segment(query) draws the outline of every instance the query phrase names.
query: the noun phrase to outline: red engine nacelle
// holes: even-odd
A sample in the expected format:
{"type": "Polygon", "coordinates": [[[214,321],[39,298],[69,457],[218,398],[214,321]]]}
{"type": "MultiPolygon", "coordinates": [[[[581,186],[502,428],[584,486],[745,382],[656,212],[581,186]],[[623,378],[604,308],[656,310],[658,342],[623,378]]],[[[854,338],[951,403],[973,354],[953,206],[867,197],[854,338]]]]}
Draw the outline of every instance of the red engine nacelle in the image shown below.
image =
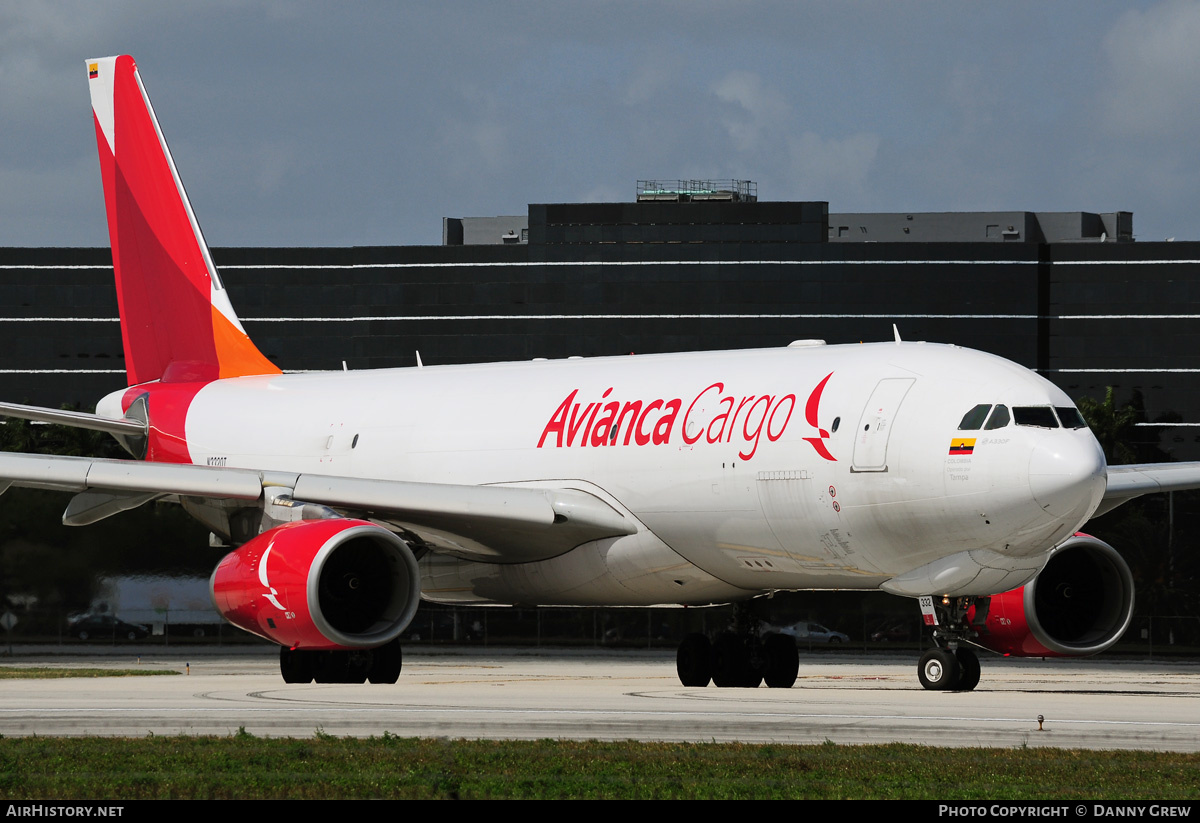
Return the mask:
{"type": "Polygon", "coordinates": [[[1080,532],[1060,546],[1034,580],[1020,588],[988,598],[983,626],[978,625],[981,602],[968,611],[968,621],[980,632],[976,642],[989,649],[1013,656],[1086,656],[1106,650],[1119,640],[1131,622],[1134,603],[1134,588],[1131,572],[1123,559],[1109,544],[1080,532]]]}
{"type": "Polygon", "coordinates": [[[407,544],[392,532],[363,520],[330,519],[289,523],[263,533],[222,559],[213,573],[210,584],[214,604],[225,619],[240,628],[290,648],[323,650],[379,647],[395,638],[408,626],[419,604],[420,582],[418,566],[407,544]]]}

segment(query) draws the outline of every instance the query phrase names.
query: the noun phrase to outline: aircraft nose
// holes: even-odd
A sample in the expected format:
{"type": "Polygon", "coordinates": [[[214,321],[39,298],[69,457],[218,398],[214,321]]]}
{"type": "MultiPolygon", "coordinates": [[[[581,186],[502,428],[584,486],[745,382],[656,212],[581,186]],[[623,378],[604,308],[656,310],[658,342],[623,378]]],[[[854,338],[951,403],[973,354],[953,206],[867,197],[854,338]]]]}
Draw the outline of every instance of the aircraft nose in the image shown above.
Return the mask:
{"type": "Polygon", "coordinates": [[[1032,450],[1029,465],[1029,486],[1034,498],[1042,509],[1053,516],[1066,519],[1085,518],[1094,510],[1103,495],[1106,485],[1106,463],[1098,442],[1086,432],[1065,432],[1057,431],[1042,437],[1032,450]]]}

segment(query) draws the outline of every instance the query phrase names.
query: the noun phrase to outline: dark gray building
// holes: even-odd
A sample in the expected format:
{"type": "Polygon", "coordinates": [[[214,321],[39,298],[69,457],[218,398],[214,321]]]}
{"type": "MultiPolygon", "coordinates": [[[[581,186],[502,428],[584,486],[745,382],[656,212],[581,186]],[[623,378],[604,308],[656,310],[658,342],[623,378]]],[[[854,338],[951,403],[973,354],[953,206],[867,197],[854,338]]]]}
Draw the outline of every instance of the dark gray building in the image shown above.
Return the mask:
{"type": "MultiPolygon", "coordinates": [[[[266,354],[286,370],[411,366],[419,349],[426,364],[784,345],[797,338],[821,338],[833,343],[890,339],[894,322],[904,338],[951,342],[1000,354],[1044,374],[1073,395],[1103,397],[1105,386],[1114,385],[1122,402],[1140,392],[1149,424],[1146,429],[1180,458],[1200,459],[1200,243],[1133,242],[1131,213],[830,214],[824,202],[764,202],[740,180],[707,187],[642,181],[635,203],[533,204],[522,217],[446,218],[441,247],[225,248],[213,252],[246,329],[266,354]]],[[[123,359],[108,249],[0,249],[0,397],[17,402],[87,405],[124,384],[123,359]]]]}

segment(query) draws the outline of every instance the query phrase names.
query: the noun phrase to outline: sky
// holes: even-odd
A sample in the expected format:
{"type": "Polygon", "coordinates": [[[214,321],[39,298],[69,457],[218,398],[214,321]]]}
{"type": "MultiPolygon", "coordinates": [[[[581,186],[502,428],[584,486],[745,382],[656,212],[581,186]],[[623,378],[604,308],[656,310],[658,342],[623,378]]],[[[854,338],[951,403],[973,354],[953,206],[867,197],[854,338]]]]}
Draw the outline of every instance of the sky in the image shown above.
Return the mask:
{"type": "Polygon", "coordinates": [[[1138,240],[1200,239],[1200,2],[1081,0],[1054,2],[671,2],[539,1],[481,2],[97,2],[83,2],[12,3],[0,5],[0,246],[106,246],[108,241],[84,60],[119,53],[133,54],[205,234],[212,246],[328,246],[439,244],[442,218],[523,214],[528,203],[632,201],[638,179],[751,179],[763,200],[826,200],[832,211],[1131,211],[1138,240]]]}

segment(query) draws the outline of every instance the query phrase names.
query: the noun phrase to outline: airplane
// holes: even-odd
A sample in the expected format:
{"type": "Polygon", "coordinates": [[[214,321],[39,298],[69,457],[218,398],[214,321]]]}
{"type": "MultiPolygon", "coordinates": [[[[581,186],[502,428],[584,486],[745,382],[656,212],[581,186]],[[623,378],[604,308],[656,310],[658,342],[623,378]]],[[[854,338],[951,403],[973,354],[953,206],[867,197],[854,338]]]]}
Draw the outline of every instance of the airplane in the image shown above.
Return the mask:
{"type": "Polygon", "coordinates": [[[918,662],[918,679],[927,690],[972,690],[981,678],[978,648],[1018,656],[1088,656],[1113,646],[1132,621],[1134,594],[1130,569],[1112,546],[1079,531],[1089,519],[1141,494],[1200,487],[1200,463],[1110,466],[1070,397],[1043,377],[1001,357],[950,345],[900,340],[847,346],[802,339],[776,349],[743,350],[296,374],[283,374],[248,338],[217,272],[132,57],[86,60],[110,236],[129,386],[100,399],[95,414],[2,404],[0,414],[109,432],[134,460],[0,453],[0,485],[73,491],[63,523],[82,526],[156,500],[176,501],[231,549],[210,577],[214,605],[229,623],[278,644],[284,682],[397,682],[403,663],[399,638],[422,601],[463,605],[630,606],[739,604],[731,631],[682,638],[675,661],[682,685],[791,688],[799,660],[793,639],[775,632],[759,637],[750,601],[775,592],[822,589],[881,590],[917,599],[936,646],[918,662]]]}

